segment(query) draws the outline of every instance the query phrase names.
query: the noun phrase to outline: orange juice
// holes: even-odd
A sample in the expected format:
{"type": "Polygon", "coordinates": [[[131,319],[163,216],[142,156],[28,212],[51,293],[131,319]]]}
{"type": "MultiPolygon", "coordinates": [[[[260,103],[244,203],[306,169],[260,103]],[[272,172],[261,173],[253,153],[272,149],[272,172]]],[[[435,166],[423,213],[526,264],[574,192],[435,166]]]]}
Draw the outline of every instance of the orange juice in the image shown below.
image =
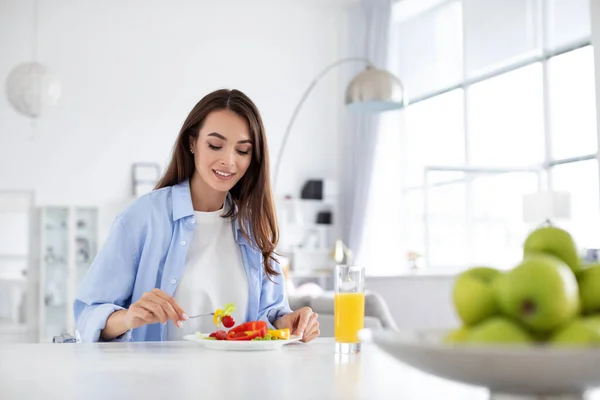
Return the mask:
{"type": "Polygon", "coordinates": [[[364,293],[336,293],[334,299],[334,324],[335,338],[336,342],[345,343],[359,343],[360,341],[357,335],[358,331],[364,328],[364,309],[365,297],[364,293]]]}

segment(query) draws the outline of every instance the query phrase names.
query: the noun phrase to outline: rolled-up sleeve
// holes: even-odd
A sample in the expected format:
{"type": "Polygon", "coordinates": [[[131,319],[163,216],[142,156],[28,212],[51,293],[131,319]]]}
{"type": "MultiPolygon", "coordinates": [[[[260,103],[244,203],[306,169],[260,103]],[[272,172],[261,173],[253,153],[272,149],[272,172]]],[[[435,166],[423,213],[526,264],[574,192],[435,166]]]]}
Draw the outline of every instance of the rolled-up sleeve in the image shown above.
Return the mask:
{"type": "Polygon", "coordinates": [[[268,277],[263,271],[262,283],[262,287],[260,299],[260,303],[259,320],[263,320],[269,324],[269,329],[274,329],[274,324],[278,319],[287,314],[293,312],[290,308],[285,288],[285,281],[279,264],[274,262],[273,265],[274,269],[280,274],[273,277],[272,276],[270,281],[268,277]]]}
{"type": "MultiPolygon", "coordinates": [[[[81,283],[73,305],[76,333],[82,342],[94,342],[101,341],[101,331],[105,328],[108,317],[114,312],[128,307],[132,294],[138,263],[138,257],[132,238],[123,223],[123,217],[119,216],[113,224],[105,243],[93,262],[81,283]]],[[[131,330],[112,340],[116,341],[129,341],[131,337],[131,330]]]]}

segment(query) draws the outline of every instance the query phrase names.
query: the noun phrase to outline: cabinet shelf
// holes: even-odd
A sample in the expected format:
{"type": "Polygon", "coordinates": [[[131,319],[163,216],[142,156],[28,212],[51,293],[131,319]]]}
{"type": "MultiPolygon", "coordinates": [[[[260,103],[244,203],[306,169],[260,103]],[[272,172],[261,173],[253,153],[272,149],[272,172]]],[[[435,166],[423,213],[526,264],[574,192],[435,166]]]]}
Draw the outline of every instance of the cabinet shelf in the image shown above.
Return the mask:
{"type": "Polygon", "coordinates": [[[330,266],[332,262],[330,254],[335,242],[339,235],[337,223],[340,218],[338,212],[338,199],[305,199],[297,197],[291,198],[280,198],[277,205],[281,233],[280,247],[278,251],[286,256],[290,262],[290,270],[296,274],[300,273],[309,274],[316,270],[321,270],[330,266]]]}

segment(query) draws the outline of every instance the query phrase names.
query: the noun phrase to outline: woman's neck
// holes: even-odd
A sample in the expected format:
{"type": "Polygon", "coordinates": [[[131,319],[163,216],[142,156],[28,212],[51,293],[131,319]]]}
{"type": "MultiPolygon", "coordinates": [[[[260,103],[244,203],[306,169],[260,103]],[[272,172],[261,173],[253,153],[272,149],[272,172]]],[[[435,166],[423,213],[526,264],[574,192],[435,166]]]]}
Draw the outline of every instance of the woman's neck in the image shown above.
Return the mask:
{"type": "Polygon", "coordinates": [[[195,172],[190,180],[190,188],[193,207],[195,211],[206,212],[219,211],[223,206],[228,192],[220,192],[216,191],[203,181],[197,173],[195,172]]]}

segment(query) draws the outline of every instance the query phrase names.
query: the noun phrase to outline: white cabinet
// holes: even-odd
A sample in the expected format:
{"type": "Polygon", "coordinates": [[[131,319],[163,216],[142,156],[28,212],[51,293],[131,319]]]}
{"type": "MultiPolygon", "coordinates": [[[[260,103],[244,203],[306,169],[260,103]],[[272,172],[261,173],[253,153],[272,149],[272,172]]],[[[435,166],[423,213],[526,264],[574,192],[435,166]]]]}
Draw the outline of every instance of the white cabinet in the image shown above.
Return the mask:
{"type": "Polygon", "coordinates": [[[97,252],[98,240],[98,210],[92,207],[54,206],[46,206],[39,209],[40,224],[39,251],[39,330],[39,341],[44,342],[51,341],[53,337],[65,333],[74,334],[73,303],[79,283],[87,271],[97,252]]]}

